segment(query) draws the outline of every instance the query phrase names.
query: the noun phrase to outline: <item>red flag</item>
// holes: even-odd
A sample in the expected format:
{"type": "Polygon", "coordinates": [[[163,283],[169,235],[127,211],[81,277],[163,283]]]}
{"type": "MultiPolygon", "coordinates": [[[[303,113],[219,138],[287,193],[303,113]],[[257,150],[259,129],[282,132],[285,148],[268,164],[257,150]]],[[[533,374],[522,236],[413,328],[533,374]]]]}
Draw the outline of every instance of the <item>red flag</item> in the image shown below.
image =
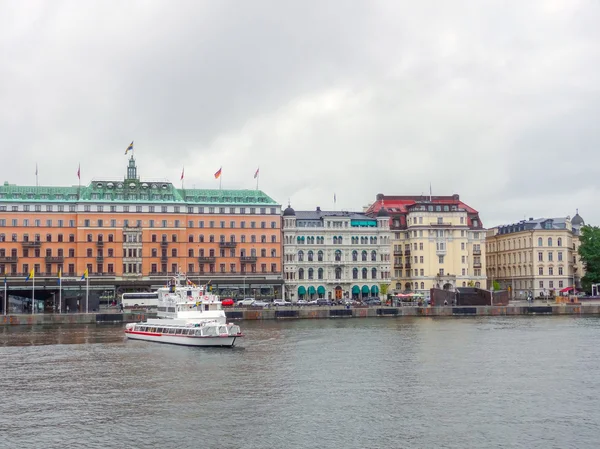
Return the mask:
{"type": "Polygon", "coordinates": [[[79,163],[77,174],[79,180],[80,178],[80,164],[79,163]]]}
{"type": "Polygon", "coordinates": [[[259,169],[258,167],[254,175],[255,180],[258,176],[259,174],[259,169]]]}
{"type": "Polygon", "coordinates": [[[218,168],[220,169],[214,174],[215,179],[217,179],[221,176],[222,168],[218,168]]]}
{"type": "Polygon", "coordinates": [[[184,178],[184,168],[183,166],[180,180],[183,180],[184,178]]]}

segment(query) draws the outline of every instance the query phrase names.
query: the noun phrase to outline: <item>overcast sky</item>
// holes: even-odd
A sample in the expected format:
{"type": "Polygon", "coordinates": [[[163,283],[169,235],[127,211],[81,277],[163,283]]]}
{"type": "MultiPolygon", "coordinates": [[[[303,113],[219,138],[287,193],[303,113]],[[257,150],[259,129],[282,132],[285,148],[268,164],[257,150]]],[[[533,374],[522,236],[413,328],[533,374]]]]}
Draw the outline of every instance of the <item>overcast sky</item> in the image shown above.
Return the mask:
{"type": "Polygon", "coordinates": [[[338,209],[359,210],[377,195],[428,194],[430,181],[434,195],[458,193],[467,204],[479,210],[484,224],[489,227],[530,217],[574,215],[576,207],[589,224],[600,224],[599,190],[600,156],[600,4],[597,0],[457,1],[258,1],[66,1],[0,0],[0,148],[4,163],[0,165],[0,181],[34,186],[37,161],[40,185],[77,185],[77,166],[81,163],[82,184],[94,179],[124,177],[126,163],[125,148],[133,139],[140,177],[168,179],[178,185],[185,164],[185,187],[219,188],[213,174],[222,166],[222,188],[255,188],[254,172],[260,167],[259,188],[285,206],[289,199],[295,209],[332,208],[335,192],[338,209]]]}

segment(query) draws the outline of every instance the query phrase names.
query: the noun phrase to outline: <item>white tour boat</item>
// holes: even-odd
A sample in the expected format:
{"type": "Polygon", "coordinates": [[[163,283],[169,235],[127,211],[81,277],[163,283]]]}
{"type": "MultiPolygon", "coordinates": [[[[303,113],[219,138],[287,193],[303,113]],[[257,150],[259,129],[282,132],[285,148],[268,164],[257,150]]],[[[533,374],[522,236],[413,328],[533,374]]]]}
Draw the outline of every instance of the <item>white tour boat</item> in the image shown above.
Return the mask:
{"type": "Polygon", "coordinates": [[[181,275],[170,281],[167,287],[158,289],[158,306],[157,319],[148,319],[144,322],[126,324],[125,334],[128,338],[133,339],[190,346],[209,346],[230,347],[234,346],[236,339],[243,336],[239,326],[226,322],[226,316],[218,296],[208,293],[206,286],[196,286],[188,280],[184,285],[180,285],[181,275]]]}

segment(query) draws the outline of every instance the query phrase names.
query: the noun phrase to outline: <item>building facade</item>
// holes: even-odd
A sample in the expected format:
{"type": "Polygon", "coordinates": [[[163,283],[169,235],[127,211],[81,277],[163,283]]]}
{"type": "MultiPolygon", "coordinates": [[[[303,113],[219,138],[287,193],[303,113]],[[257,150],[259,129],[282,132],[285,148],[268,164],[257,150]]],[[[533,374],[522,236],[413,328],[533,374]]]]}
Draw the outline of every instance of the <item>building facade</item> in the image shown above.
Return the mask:
{"type": "Polygon", "coordinates": [[[372,296],[379,296],[383,285],[390,285],[390,239],[389,218],[384,208],[374,218],[361,213],[337,211],[323,211],[317,207],[315,211],[295,211],[289,206],[283,214],[284,269],[285,285],[285,297],[290,300],[324,298],[335,300],[352,297],[357,299],[372,296]]]}
{"type": "Polygon", "coordinates": [[[485,254],[485,231],[477,211],[460,201],[459,195],[445,196],[389,196],[378,194],[375,202],[365,209],[369,216],[376,216],[381,208],[385,208],[390,216],[390,227],[392,235],[391,249],[393,256],[391,287],[395,293],[408,292],[417,292],[428,298],[432,287],[453,290],[457,287],[486,287],[485,254]]]}
{"type": "Polygon", "coordinates": [[[133,156],[129,159],[125,178],[120,180],[94,180],[89,185],[68,187],[17,186],[6,183],[0,187],[0,274],[7,277],[10,290],[25,288],[24,278],[33,268],[36,286],[48,291],[56,289],[58,272],[62,273],[65,289],[87,270],[91,287],[98,290],[112,290],[116,297],[125,290],[149,290],[161,285],[174,273],[183,272],[195,282],[210,282],[214,289],[222,294],[242,296],[244,292],[267,297],[281,296],[282,275],[281,206],[260,190],[225,190],[179,189],[167,181],[144,181],[139,178],[133,156]]]}
{"type": "Polygon", "coordinates": [[[571,287],[580,288],[583,274],[583,265],[578,255],[580,228],[585,222],[577,213],[572,220],[568,217],[546,218],[523,220],[517,223],[499,226],[489,229],[486,238],[487,265],[489,282],[497,281],[501,288],[509,290],[512,299],[525,299],[530,295],[534,297],[548,297],[567,292],[571,287]]]}

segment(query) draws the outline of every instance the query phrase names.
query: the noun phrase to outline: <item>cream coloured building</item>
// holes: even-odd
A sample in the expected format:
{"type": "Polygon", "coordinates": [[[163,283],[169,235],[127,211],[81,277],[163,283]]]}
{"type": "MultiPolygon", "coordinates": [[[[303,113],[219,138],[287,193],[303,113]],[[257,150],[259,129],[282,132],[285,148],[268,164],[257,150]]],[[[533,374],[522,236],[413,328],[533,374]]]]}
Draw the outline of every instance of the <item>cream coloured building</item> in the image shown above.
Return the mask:
{"type": "Polygon", "coordinates": [[[458,287],[472,286],[486,288],[485,245],[485,232],[477,211],[460,201],[459,195],[445,196],[388,196],[378,193],[376,201],[367,208],[367,214],[377,214],[382,207],[386,208],[390,216],[390,226],[392,234],[392,290],[397,293],[410,291],[420,293],[429,298],[431,287],[452,290],[458,287]]]}
{"type": "Polygon", "coordinates": [[[531,219],[489,229],[486,237],[487,273],[489,282],[497,281],[502,289],[508,289],[512,299],[525,299],[530,294],[536,297],[554,296],[566,292],[572,287],[580,288],[583,274],[583,265],[578,255],[580,228],[585,223],[578,213],[572,220],[568,217],[531,219]]]}

